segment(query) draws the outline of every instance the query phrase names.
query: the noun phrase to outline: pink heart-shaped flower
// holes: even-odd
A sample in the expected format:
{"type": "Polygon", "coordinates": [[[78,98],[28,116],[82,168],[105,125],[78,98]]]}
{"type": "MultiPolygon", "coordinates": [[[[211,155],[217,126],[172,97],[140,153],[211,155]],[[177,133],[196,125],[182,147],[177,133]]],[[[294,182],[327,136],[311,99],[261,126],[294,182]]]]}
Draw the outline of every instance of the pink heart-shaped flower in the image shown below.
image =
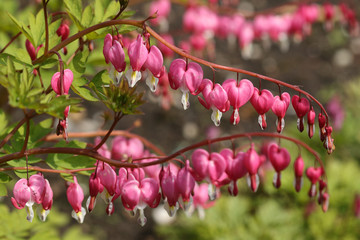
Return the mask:
{"type": "Polygon", "coordinates": [[[258,88],[254,87],[254,92],[250,100],[251,103],[259,115],[260,115],[264,114],[270,110],[273,104],[274,100],[273,94],[268,90],[264,89],[261,90],[261,92],[258,88]]]}
{"type": "Polygon", "coordinates": [[[279,172],[284,170],[289,164],[291,160],[289,152],[284,148],[279,147],[275,142],[268,147],[268,157],[270,161],[276,172],[279,172]]]}
{"type": "Polygon", "coordinates": [[[237,81],[233,79],[227,79],[222,85],[226,92],[227,92],[230,103],[231,106],[236,109],[240,108],[242,106],[250,100],[253,94],[254,90],[254,88],[252,82],[246,79],[242,79],[238,84],[237,81]]]}
{"type": "Polygon", "coordinates": [[[298,95],[294,95],[292,98],[292,104],[295,111],[299,119],[300,118],[304,117],[309,111],[310,109],[310,104],[308,100],[309,99],[304,98],[300,98],[298,95]]]}
{"type": "Polygon", "coordinates": [[[198,149],[193,152],[192,157],[193,166],[195,171],[198,176],[202,179],[209,177],[212,182],[213,182],[220,178],[226,168],[226,162],[224,158],[218,153],[213,153],[209,154],[206,150],[202,149],[198,149]]]}
{"type": "Polygon", "coordinates": [[[290,102],[290,95],[286,92],[285,92],[281,94],[281,97],[277,96],[274,97],[274,101],[272,106],[271,108],[275,115],[279,117],[280,118],[284,118],[290,102]]]}

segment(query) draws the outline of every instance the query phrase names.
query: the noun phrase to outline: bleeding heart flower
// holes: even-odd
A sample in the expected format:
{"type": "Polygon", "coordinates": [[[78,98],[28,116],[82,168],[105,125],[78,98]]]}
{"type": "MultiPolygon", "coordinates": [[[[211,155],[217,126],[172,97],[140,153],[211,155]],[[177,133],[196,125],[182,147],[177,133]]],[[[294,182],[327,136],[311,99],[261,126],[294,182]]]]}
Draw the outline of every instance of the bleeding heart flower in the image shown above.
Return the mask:
{"type": "MultiPolygon", "coordinates": [[[[73,79],[73,74],[71,70],[69,69],[65,69],[64,72],[64,77],[63,75],[64,81],[63,90],[63,94],[67,95],[71,86],[73,79]]],[[[57,95],[61,95],[61,85],[60,76],[60,72],[56,72],[52,77],[51,81],[51,85],[54,91],[57,95]]]]}
{"type": "Polygon", "coordinates": [[[309,101],[305,98],[301,98],[297,95],[294,95],[292,98],[292,104],[295,111],[298,117],[297,123],[297,127],[301,133],[304,129],[303,117],[308,113],[310,109],[310,105],[309,101]]]}
{"type": "Polygon", "coordinates": [[[159,81],[159,79],[162,73],[163,65],[163,56],[161,52],[155,45],[151,46],[146,60],[143,66],[142,65],[142,69],[146,69],[150,71],[152,73],[148,75],[146,79],[146,83],[149,87],[152,92],[155,92],[159,81]]]}
{"type": "Polygon", "coordinates": [[[239,112],[238,114],[238,109],[250,100],[253,94],[254,90],[253,84],[248,80],[247,79],[243,79],[239,81],[237,81],[233,79],[226,79],[222,85],[226,92],[227,93],[230,104],[233,108],[234,109],[231,121],[234,125],[239,123],[240,119],[239,112]]]}
{"type": "Polygon", "coordinates": [[[246,153],[244,161],[245,166],[247,169],[249,175],[248,176],[248,184],[250,188],[251,188],[253,192],[256,192],[258,188],[259,184],[259,180],[258,171],[261,165],[261,160],[254,148],[254,144],[252,143],[250,148],[246,153]]]}
{"type": "Polygon", "coordinates": [[[127,71],[126,76],[130,87],[134,87],[137,82],[141,79],[141,71],[140,71],[143,65],[146,61],[149,53],[147,48],[146,48],[145,44],[141,35],[139,34],[136,40],[132,43],[130,45],[128,49],[128,54],[130,61],[131,68],[127,71]]]}
{"type": "Polygon", "coordinates": [[[72,217],[78,221],[79,223],[83,223],[85,215],[86,215],[86,209],[81,206],[83,201],[84,197],[83,191],[80,185],[78,184],[76,176],[73,177],[74,181],[75,182],[71,183],[67,189],[67,198],[69,202],[73,209],[72,213],[72,217]]]}
{"type": "Polygon", "coordinates": [[[214,86],[212,81],[208,79],[204,79],[201,86],[202,92],[203,97],[204,95],[204,99],[198,96],[198,98],[200,102],[205,108],[209,109],[211,108],[213,112],[211,116],[211,118],[215,125],[218,126],[220,125],[220,121],[222,116],[222,112],[226,112],[229,109],[230,103],[228,100],[228,97],[226,92],[220,84],[215,84],[214,86]]]}
{"type": "Polygon", "coordinates": [[[308,134],[309,138],[313,138],[312,137],[315,131],[315,119],[316,115],[314,110],[312,106],[311,107],[307,115],[307,120],[308,126],[307,124],[308,130],[308,134]]]}
{"type": "Polygon", "coordinates": [[[281,185],[281,171],[283,171],[289,164],[291,159],[290,156],[289,152],[284,148],[279,147],[277,144],[274,143],[268,146],[268,157],[270,161],[276,172],[274,176],[273,183],[276,188],[279,188],[281,185]]]}
{"type": "Polygon", "coordinates": [[[145,225],[147,220],[144,214],[144,210],[148,205],[152,208],[157,207],[159,203],[161,198],[161,194],[159,192],[159,185],[154,179],[150,178],[146,178],[139,181],[135,179],[132,180],[130,179],[123,185],[122,190],[121,197],[123,205],[127,210],[136,212],[137,209],[139,209],[140,217],[139,215],[138,222],[141,226],[145,225]]]}
{"type": "Polygon", "coordinates": [[[186,211],[188,210],[192,203],[192,199],[191,194],[192,196],[195,185],[195,180],[193,176],[190,171],[190,164],[188,159],[186,162],[186,166],[179,170],[176,180],[176,186],[177,190],[181,197],[181,203],[185,210],[186,211]]]}
{"type": "MultiPolygon", "coordinates": [[[[218,153],[214,153],[209,154],[206,150],[202,149],[197,149],[193,152],[192,157],[192,159],[193,167],[197,175],[201,179],[207,179],[211,184],[215,185],[215,181],[219,179],[225,171],[226,167],[226,162],[222,155],[218,153]]],[[[209,196],[212,200],[216,198],[216,191],[210,191],[209,196]]],[[[214,190],[216,189],[211,189],[214,190]]]]}
{"type": "Polygon", "coordinates": [[[271,108],[273,104],[274,100],[273,94],[268,90],[264,89],[260,90],[258,88],[254,87],[254,92],[250,100],[251,103],[259,115],[258,119],[258,123],[263,131],[267,126],[265,113],[269,111],[271,108]]]}
{"type": "Polygon", "coordinates": [[[10,198],[12,203],[17,209],[21,209],[27,206],[27,220],[32,222],[34,215],[33,209],[32,207],[34,203],[41,204],[45,193],[46,184],[45,180],[41,174],[34,174],[28,179],[30,180],[25,179],[21,179],[16,183],[14,187],[13,192],[14,197],[10,198]]]}
{"type": "Polygon", "coordinates": [[[173,172],[169,166],[168,166],[166,170],[165,170],[160,182],[163,196],[165,197],[165,209],[171,217],[174,216],[179,207],[178,199],[180,195],[180,194],[176,186],[177,173],[173,172]]]}
{"type": "Polygon", "coordinates": [[[320,179],[323,173],[323,169],[320,167],[316,168],[314,167],[310,167],[306,170],[306,174],[309,179],[311,182],[311,187],[308,193],[310,197],[314,197],[316,194],[316,184],[320,179]]]}
{"type": "Polygon", "coordinates": [[[90,176],[89,181],[89,195],[90,195],[86,203],[86,207],[90,213],[92,211],[96,204],[96,197],[99,193],[103,192],[104,187],[101,183],[100,179],[97,174],[96,175],[94,171],[90,176]]]}
{"type": "Polygon", "coordinates": [[[271,108],[275,115],[278,117],[276,122],[277,130],[278,133],[281,133],[285,125],[285,123],[284,119],[285,115],[290,103],[290,95],[286,92],[285,92],[280,95],[282,96],[276,96],[275,95],[273,104],[271,108]]]}
{"type": "Polygon", "coordinates": [[[294,164],[294,171],[295,175],[294,184],[295,189],[298,193],[301,189],[303,184],[303,177],[304,166],[304,162],[300,154],[295,161],[294,164]]]}
{"type": "Polygon", "coordinates": [[[247,169],[245,165],[245,154],[244,152],[240,152],[235,155],[233,151],[231,149],[225,148],[220,153],[224,158],[226,160],[227,166],[225,171],[228,177],[231,181],[228,188],[229,193],[233,196],[235,196],[238,194],[237,181],[240,177],[241,178],[247,174],[247,169]]]}
{"type": "Polygon", "coordinates": [[[175,59],[171,64],[169,70],[168,77],[169,75],[169,81],[171,88],[175,90],[179,88],[183,93],[181,101],[185,111],[190,105],[189,100],[189,92],[194,95],[196,95],[199,93],[198,91],[203,79],[203,71],[200,65],[194,62],[187,63],[182,59],[175,59]]]}
{"type": "Polygon", "coordinates": [[[113,140],[112,144],[111,157],[116,160],[123,160],[129,158],[135,159],[136,158],[140,158],[143,156],[144,150],[144,146],[142,142],[137,138],[131,138],[127,139],[127,138],[120,136],[116,136],[113,140]]]}
{"type": "Polygon", "coordinates": [[[39,206],[38,211],[38,215],[41,221],[45,221],[47,217],[47,216],[50,212],[53,202],[53,192],[50,185],[49,181],[46,178],[45,180],[45,185],[44,194],[42,200],[42,210],[39,206]]]}

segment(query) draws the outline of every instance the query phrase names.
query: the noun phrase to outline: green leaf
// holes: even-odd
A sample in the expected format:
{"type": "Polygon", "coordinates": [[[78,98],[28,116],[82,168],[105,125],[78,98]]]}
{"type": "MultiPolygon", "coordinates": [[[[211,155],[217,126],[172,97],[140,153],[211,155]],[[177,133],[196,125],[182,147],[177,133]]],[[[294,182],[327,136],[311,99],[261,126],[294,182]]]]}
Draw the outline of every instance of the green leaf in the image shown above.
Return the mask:
{"type": "Polygon", "coordinates": [[[7,189],[5,184],[0,184],[0,196],[8,196],[7,189]]]}
{"type": "Polygon", "coordinates": [[[92,22],[94,14],[93,11],[92,7],[89,4],[84,10],[82,14],[81,23],[82,26],[86,28],[90,26],[92,22]]]}
{"type": "Polygon", "coordinates": [[[33,39],[34,45],[35,47],[40,45],[41,43],[41,39],[45,31],[45,27],[44,14],[43,9],[41,9],[36,16],[36,19],[31,13],[29,16],[30,29],[33,39]]]}
{"type": "Polygon", "coordinates": [[[87,82],[85,78],[80,78],[84,80],[85,80],[85,84],[84,81],[76,81],[76,83],[74,82],[71,87],[73,91],[81,97],[89,101],[100,101],[95,97],[93,96],[90,90],[91,89],[86,88],[85,86],[87,82]]]}
{"type": "Polygon", "coordinates": [[[28,26],[20,22],[13,16],[9,13],[8,14],[11,19],[15,24],[19,30],[20,31],[24,34],[29,41],[30,41],[35,47],[34,42],[32,35],[31,36],[30,29],[27,27],[28,26]]]}
{"type": "MultiPolygon", "coordinates": [[[[46,160],[46,162],[51,168],[56,169],[76,169],[92,167],[94,166],[96,160],[92,158],[86,156],[78,155],[78,156],[70,154],[64,154],[59,153],[55,154],[49,154],[46,160]]],[[[61,141],[54,146],[55,147],[60,147],[77,148],[84,149],[86,148],[86,144],[87,143],[74,140],[67,143],[65,141],[61,141]]]]}
{"type": "Polygon", "coordinates": [[[112,1],[108,6],[103,17],[102,21],[105,21],[111,18],[112,17],[113,17],[119,12],[120,8],[120,4],[116,3],[118,2],[112,1]]]}
{"type": "Polygon", "coordinates": [[[84,29],[83,28],[81,25],[82,7],[82,1],[80,0],[64,0],[64,3],[71,19],[76,25],[80,31],[84,29]]]}
{"type": "Polygon", "coordinates": [[[0,127],[0,138],[1,140],[1,136],[2,136],[7,133],[7,129],[8,121],[7,117],[4,111],[0,109],[0,124],[1,122],[0,127]]]}
{"type": "Polygon", "coordinates": [[[103,0],[95,0],[94,9],[94,16],[93,20],[92,25],[94,25],[102,21],[105,9],[103,4],[103,0]]]}
{"type": "Polygon", "coordinates": [[[6,183],[12,180],[12,178],[8,175],[2,172],[0,172],[0,183],[6,183]]]}
{"type": "Polygon", "coordinates": [[[85,50],[78,53],[77,53],[71,62],[69,66],[69,67],[72,71],[74,75],[74,82],[78,81],[78,78],[82,78],[80,77],[85,73],[87,60],[88,60],[89,52],[90,51],[86,48],[85,50]]]}

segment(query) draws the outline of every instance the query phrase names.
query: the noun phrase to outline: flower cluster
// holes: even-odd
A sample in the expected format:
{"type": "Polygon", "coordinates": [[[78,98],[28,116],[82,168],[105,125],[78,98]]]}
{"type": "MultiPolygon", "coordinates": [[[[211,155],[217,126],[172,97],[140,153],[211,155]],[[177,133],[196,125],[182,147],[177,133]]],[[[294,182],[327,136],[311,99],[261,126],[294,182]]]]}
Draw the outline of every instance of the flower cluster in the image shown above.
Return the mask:
{"type": "Polygon", "coordinates": [[[53,192],[47,179],[45,179],[41,173],[33,175],[28,179],[23,178],[17,181],[14,187],[13,192],[13,197],[11,199],[12,204],[18,209],[22,209],[26,206],[27,218],[28,221],[32,222],[34,215],[33,207],[34,203],[41,205],[38,209],[38,214],[41,221],[45,221],[47,216],[51,209],[53,201],[53,192]]]}
{"type": "MultiPolygon", "coordinates": [[[[163,56],[159,48],[154,45],[150,46],[149,43],[149,34],[145,34],[146,41],[144,41],[142,35],[139,34],[136,39],[128,45],[127,50],[130,62],[130,66],[125,75],[130,87],[134,87],[137,82],[142,79],[144,74],[146,77],[146,83],[152,92],[155,92],[160,78],[164,72],[163,69],[163,56]]],[[[122,40],[122,36],[114,36],[107,34],[104,40],[103,52],[106,63],[111,63],[110,76],[117,76],[112,78],[117,83],[121,80],[122,75],[126,68],[125,55],[124,49],[125,45],[122,40]],[[112,73],[116,70],[116,74],[112,73]]]]}
{"type": "MultiPolygon", "coordinates": [[[[166,165],[150,164],[160,158],[149,152],[138,138],[127,138],[118,136],[113,139],[111,151],[104,144],[97,152],[104,157],[122,161],[136,161],[140,163],[150,163],[148,167],[136,168],[126,168],[122,167],[118,169],[102,161],[97,161],[95,170],[89,178],[89,196],[85,206],[90,213],[95,207],[97,195],[101,195],[107,205],[106,211],[109,216],[115,212],[115,200],[119,198],[124,208],[133,216],[139,211],[138,223],[143,226],[146,222],[144,211],[145,207],[156,208],[163,199],[164,207],[170,216],[174,216],[180,207],[189,215],[197,208],[202,215],[203,208],[210,207],[219,196],[221,186],[227,186],[228,192],[233,196],[238,195],[238,180],[245,177],[252,192],[256,192],[260,183],[261,176],[266,167],[268,161],[275,171],[273,184],[278,189],[281,185],[281,173],[290,165],[291,157],[287,149],[282,147],[275,143],[265,144],[259,154],[253,142],[247,151],[240,151],[233,149],[225,148],[218,152],[209,152],[200,148],[194,150],[190,158],[180,167],[172,162],[166,165]]],[[[28,179],[21,179],[15,184],[12,201],[17,209],[28,208],[28,219],[30,222],[33,218],[32,204],[42,204],[43,210],[40,211],[40,219],[44,221],[51,207],[53,194],[48,181],[40,174],[35,174],[28,179]]],[[[328,205],[329,198],[323,167],[311,167],[306,168],[306,175],[312,184],[308,195],[313,198],[318,194],[318,201],[326,212],[328,205]]],[[[81,224],[87,212],[82,205],[84,194],[74,175],[73,182],[68,183],[67,196],[69,202],[73,209],[72,216],[81,224]]],[[[300,154],[294,162],[294,186],[297,192],[301,190],[305,165],[300,154]]]]}
{"type": "MultiPolygon", "coordinates": [[[[317,22],[323,22],[324,28],[328,31],[332,30],[335,23],[339,21],[341,25],[349,29],[349,33],[358,34],[359,30],[359,24],[356,18],[355,13],[348,5],[342,3],[337,6],[327,2],[322,5],[314,4],[301,4],[294,12],[281,15],[267,14],[258,14],[252,19],[248,19],[240,13],[235,13],[232,15],[222,15],[218,14],[208,7],[191,4],[187,7],[183,16],[183,26],[184,30],[191,33],[189,40],[181,42],[181,46],[187,46],[187,50],[193,49],[196,52],[202,52],[207,46],[212,44],[212,39],[216,36],[222,38],[236,38],[243,52],[243,57],[250,57],[252,50],[252,43],[257,40],[264,42],[264,47],[268,46],[272,42],[280,44],[281,49],[287,50],[289,47],[289,39],[292,37],[297,43],[312,33],[312,25],[317,22]]],[[[165,1],[157,1],[152,4],[151,13],[157,8],[161,14],[160,8],[165,1]]],[[[159,15],[161,22],[167,16],[170,7],[167,4],[166,13],[159,15]]]]}

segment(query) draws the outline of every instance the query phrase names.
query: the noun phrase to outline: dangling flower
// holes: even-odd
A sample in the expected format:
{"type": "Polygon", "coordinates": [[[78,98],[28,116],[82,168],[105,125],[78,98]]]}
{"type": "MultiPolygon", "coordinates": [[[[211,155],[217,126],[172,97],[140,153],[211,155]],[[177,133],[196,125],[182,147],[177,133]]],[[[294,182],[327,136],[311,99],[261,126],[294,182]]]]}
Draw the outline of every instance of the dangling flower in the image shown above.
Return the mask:
{"type": "MultiPolygon", "coordinates": [[[[148,74],[147,78],[146,79],[146,83],[152,92],[155,92],[160,78],[162,73],[163,73],[163,56],[159,48],[154,45],[152,46],[151,46],[148,52],[148,55],[146,60],[142,67],[142,69],[147,70],[148,74]]],[[[149,36],[146,37],[149,38],[149,36]]]]}
{"type": "Polygon", "coordinates": [[[196,149],[192,155],[192,161],[194,170],[196,174],[199,178],[199,180],[206,179],[210,183],[209,190],[209,196],[212,201],[216,198],[216,193],[215,182],[220,179],[220,178],[225,171],[226,167],[226,162],[224,158],[221,154],[213,152],[209,154],[206,150],[202,149],[196,149]]]}
{"type": "Polygon", "coordinates": [[[170,164],[165,171],[164,169],[163,175],[160,182],[162,193],[165,198],[165,209],[171,217],[174,216],[179,207],[178,199],[180,195],[178,190],[176,186],[177,173],[174,173],[170,167],[170,164]]]}
{"type": "MultiPolygon", "coordinates": [[[[59,27],[56,32],[59,37],[61,36],[61,41],[63,41],[68,38],[70,31],[68,24],[64,23],[62,23],[59,27]]],[[[67,55],[67,48],[65,47],[64,46],[63,51],[64,55],[67,55]]]]}
{"type": "Polygon", "coordinates": [[[246,153],[244,162],[246,169],[247,167],[248,175],[248,184],[250,188],[251,188],[253,192],[256,192],[258,188],[259,184],[259,178],[258,171],[260,167],[261,163],[261,160],[254,148],[254,144],[252,143],[250,148],[246,153]]]}
{"type": "MultiPolygon", "coordinates": [[[[69,69],[65,69],[63,78],[64,78],[63,92],[66,96],[67,95],[70,89],[73,79],[73,74],[71,70],[69,69]]],[[[60,72],[56,72],[52,77],[51,81],[51,85],[54,91],[58,96],[61,95],[61,85],[60,76],[60,72]]]]}
{"type": "Polygon", "coordinates": [[[144,214],[144,210],[148,205],[152,208],[157,207],[159,203],[161,198],[161,194],[159,192],[159,185],[154,179],[150,178],[146,178],[138,180],[133,177],[131,180],[130,176],[133,174],[129,174],[129,180],[123,185],[122,189],[121,198],[123,205],[127,210],[136,212],[138,208],[140,215],[138,219],[138,223],[142,226],[146,225],[147,220],[144,214]]]}
{"type": "Polygon", "coordinates": [[[104,186],[101,184],[100,179],[95,173],[96,172],[93,172],[90,177],[89,180],[89,198],[88,198],[86,203],[86,207],[90,213],[92,211],[96,204],[96,197],[99,193],[103,192],[104,186]]]}
{"type": "Polygon", "coordinates": [[[105,202],[108,204],[109,212],[112,212],[113,206],[112,199],[116,192],[116,182],[117,178],[116,174],[114,170],[109,164],[102,162],[98,162],[99,165],[97,169],[97,176],[99,177],[101,185],[104,186],[104,187],[106,191],[103,191],[104,197],[105,202]]]}
{"type": "Polygon", "coordinates": [[[314,110],[312,106],[311,107],[307,115],[308,130],[308,134],[309,138],[312,138],[313,135],[315,130],[315,119],[316,115],[314,110]]]}
{"type": "Polygon", "coordinates": [[[286,92],[285,92],[280,95],[282,96],[276,96],[275,95],[273,104],[271,108],[275,115],[278,117],[276,122],[277,130],[278,133],[281,133],[285,125],[285,123],[284,119],[285,115],[290,103],[290,95],[286,92]]]}
{"type": "Polygon", "coordinates": [[[192,195],[195,185],[195,180],[190,171],[190,164],[188,159],[186,162],[186,166],[179,170],[178,175],[177,173],[176,184],[177,190],[179,193],[181,197],[181,204],[184,208],[185,211],[187,211],[191,205],[192,203],[192,195]]]}
{"type": "Polygon", "coordinates": [[[310,108],[310,104],[308,100],[309,99],[299,97],[298,95],[294,95],[292,98],[292,104],[295,111],[298,117],[297,124],[297,128],[298,128],[301,133],[304,129],[303,117],[309,112],[310,108]]]}
{"type": "Polygon", "coordinates": [[[310,167],[306,170],[306,174],[309,179],[311,182],[311,187],[308,193],[308,194],[310,197],[314,197],[316,194],[316,184],[320,179],[323,173],[323,169],[320,167],[318,168],[310,167]]]}
{"type": "Polygon", "coordinates": [[[80,185],[78,184],[76,176],[73,177],[74,182],[69,185],[67,189],[67,198],[69,202],[73,209],[72,213],[72,217],[78,221],[79,223],[83,223],[85,215],[86,215],[86,211],[84,207],[82,207],[82,202],[84,198],[83,190],[82,189],[80,185]]]}
{"type": "Polygon", "coordinates": [[[179,88],[183,93],[182,97],[181,102],[183,106],[184,110],[188,109],[190,105],[189,98],[189,93],[196,95],[200,92],[199,89],[203,79],[203,71],[200,65],[194,62],[187,63],[182,59],[175,59],[171,64],[169,70],[168,77],[169,75],[169,81],[171,88],[175,90],[179,88]]]}
{"type": "Polygon", "coordinates": [[[245,166],[245,153],[243,152],[239,152],[235,155],[233,151],[229,148],[225,148],[219,153],[223,156],[227,163],[227,166],[225,171],[227,175],[230,179],[231,181],[228,188],[229,193],[233,196],[237,196],[238,193],[237,182],[238,179],[241,178],[247,174],[247,169],[245,166]]]}
{"type": "Polygon", "coordinates": [[[204,100],[200,97],[198,95],[198,98],[200,102],[205,108],[209,109],[211,108],[213,112],[212,111],[211,119],[217,127],[218,125],[219,127],[222,114],[222,113],[228,111],[230,107],[230,103],[228,100],[228,96],[226,92],[223,87],[219,84],[215,84],[214,86],[212,81],[208,79],[204,79],[201,85],[202,93],[204,100]]]}
{"type": "Polygon", "coordinates": [[[46,178],[45,180],[45,184],[44,195],[42,199],[42,209],[38,208],[39,212],[40,210],[40,215],[38,211],[38,214],[41,221],[45,221],[47,217],[47,216],[50,212],[53,202],[53,192],[50,185],[49,181],[46,178]]]}
{"type": "Polygon", "coordinates": [[[33,209],[32,207],[34,203],[41,204],[44,196],[46,186],[46,182],[41,174],[34,174],[28,179],[30,180],[25,179],[21,179],[16,183],[14,187],[13,192],[14,197],[11,198],[11,203],[18,209],[23,209],[26,205],[27,215],[27,220],[32,222],[34,215],[33,209]]]}
{"type": "Polygon", "coordinates": [[[301,189],[303,184],[303,177],[304,166],[304,162],[300,154],[295,161],[294,164],[294,171],[295,175],[294,184],[295,189],[298,193],[301,189]]]}
{"type": "Polygon", "coordinates": [[[258,88],[254,87],[254,92],[250,100],[251,103],[259,115],[258,119],[258,123],[263,131],[267,126],[265,113],[269,111],[271,108],[273,104],[274,100],[273,94],[268,90],[264,89],[260,90],[258,88]]]}
{"type": "Polygon", "coordinates": [[[290,162],[290,155],[288,151],[284,148],[279,147],[276,143],[274,143],[268,146],[268,157],[270,161],[276,172],[274,176],[273,183],[276,188],[279,188],[281,185],[281,171],[282,171],[287,168],[290,162]]]}
{"type": "Polygon", "coordinates": [[[126,76],[127,79],[130,87],[134,87],[137,82],[141,79],[141,71],[140,71],[143,65],[146,61],[149,53],[144,43],[142,36],[139,34],[136,40],[130,44],[129,48],[128,49],[128,53],[130,61],[131,68],[127,71],[126,76]]]}
{"type": "Polygon", "coordinates": [[[253,94],[254,90],[253,83],[246,79],[243,79],[237,82],[236,80],[232,79],[227,79],[222,85],[227,94],[230,104],[233,108],[234,109],[233,113],[231,117],[231,122],[235,125],[239,123],[240,119],[238,109],[250,100],[253,94]]]}
{"type": "Polygon", "coordinates": [[[106,63],[112,62],[111,63],[115,69],[118,73],[121,73],[126,69],[125,54],[122,46],[118,40],[114,40],[111,34],[107,34],[104,40],[103,54],[104,54],[105,59],[106,63]]]}
{"type": "Polygon", "coordinates": [[[140,158],[143,156],[144,152],[144,146],[142,142],[137,138],[131,138],[127,139],[127,138],[120,136],[116,136],[113,140],[112,144],[111,157],[116,160],[123,160],[129,158],[140,158]]]}

